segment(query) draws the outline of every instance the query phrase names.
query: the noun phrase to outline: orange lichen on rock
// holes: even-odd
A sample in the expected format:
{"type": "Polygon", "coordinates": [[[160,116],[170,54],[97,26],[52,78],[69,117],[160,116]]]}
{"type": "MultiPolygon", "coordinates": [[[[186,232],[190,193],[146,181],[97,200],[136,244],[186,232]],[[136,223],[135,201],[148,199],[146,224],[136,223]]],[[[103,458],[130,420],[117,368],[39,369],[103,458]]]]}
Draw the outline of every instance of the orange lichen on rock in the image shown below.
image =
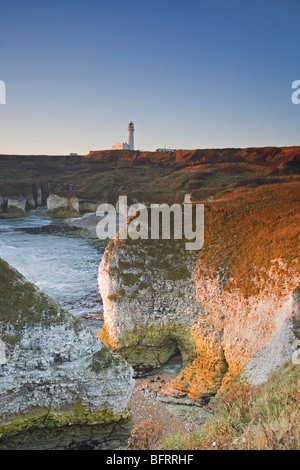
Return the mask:
{"type": "Polygon", "coordinates": [[[199,256],[195,270],[196,296],[205,310],[205,316],[194,326],[194,338],[196,346],[196,359],[184,369],[172,383],[174,387],[186,392],[190,397],[197,398],[201,395],[223,389],[233,378],[239,374],[245,364],[260,350],[268,345],[279,332],[286,320],[292,317],[292,293],[299,283],[300,183],[290,183],[281,185],[264,186],[254,190],[244,190],[228,195],[222,201],[206,203],[205,245],[199,256]]]}
{"type": "Polygon", "coordinates": [[[273,266],[275,260],[279,260],[277,270],[283,281],[291,274],[299,272],[299,244],[300,222],[300,182],[292,182],[281,184],[265,185],[255,189],[242,189],[226,195],[220,200],[205,203],[205,242],[200,254],[197,267],[197,276],[214,278],[218,274],[225,274],[222,281],[224,290],[230,291],[237,287],[243,296],[257,295],[266,280],[271,280],[268,272],[273,266]]]}
{"type": "Polygon", "coordinates": [[[171,384],[175,389],[186,392],[190,398],[196,399],[203,395],[216,393],[221,385],[223,377],[228,367],[221,344],[220,333],[207,320],[200,318],[196,323],[192,331],[195,344],[196,356],[193,362],[184,369],[181,372],[176,378],[171,381],[171,384]]]}
{"type": "Polygon", "coordinates": [[[97,335],[101,342],[114,351],[117,347],[117,338],[113,337],[110,332],[106,323],[104,323],[102,328],[98,333],[97,335]]]}

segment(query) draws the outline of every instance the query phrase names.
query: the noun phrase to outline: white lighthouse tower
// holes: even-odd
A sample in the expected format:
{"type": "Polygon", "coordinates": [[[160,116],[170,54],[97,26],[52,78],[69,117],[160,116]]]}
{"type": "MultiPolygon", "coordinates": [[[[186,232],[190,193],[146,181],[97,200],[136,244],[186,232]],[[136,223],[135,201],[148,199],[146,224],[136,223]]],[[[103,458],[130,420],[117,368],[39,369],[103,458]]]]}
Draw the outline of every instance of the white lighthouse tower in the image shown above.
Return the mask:
{"type": "Polygon", "coordinates": [[[130,123],[128,125],[128,143],[127,141],[130,150],[134,150],[134,133],[133,135],[134,129],[134,125],[132,121],[130,121],[130,123]]]}
{"type": "Polygon", "coordinates": [[[134,125],[132,121],[130,121],[130,122],[128,125],[128,139],[127,143],[122,143],[116,144],[112,146],[112,149],[117,150],[134,150],[134,134],[133,136],[134,129],[134,125]]]}

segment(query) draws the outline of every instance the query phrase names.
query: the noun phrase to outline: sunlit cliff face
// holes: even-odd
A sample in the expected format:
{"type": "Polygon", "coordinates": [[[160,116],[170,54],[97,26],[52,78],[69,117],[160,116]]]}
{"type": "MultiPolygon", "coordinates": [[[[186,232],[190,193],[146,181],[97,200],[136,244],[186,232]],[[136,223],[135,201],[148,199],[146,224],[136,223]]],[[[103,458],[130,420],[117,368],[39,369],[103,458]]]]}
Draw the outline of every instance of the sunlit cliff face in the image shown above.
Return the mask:
{"type": "Polygon", "coordinates": [[[263,186],[254,190],[239,190],[220,199],[205,204],[205,243],[197,259],[187,261],[184,250],[178,249],[174,258],[162,244],[142,246],[114,241],[107,248],[99,274],[99,288],[104,301],[104,327],[100,335],[105,342],[120,352],[130,356],[130,348],[140,353],[134,357],[136,367],[140,367],[146,357],[149,363],[166,351],[161,339],[166,343],[168,338],[174,337],[181,352],[188,346],[194,353],[185,356],[184,369],[173,382],[174,387],[184,391],[194,398],[209,393],[215,393],[240,372],[244,365],[267,348],[264,354],[273,356],[261,367],[261,380],[292,353],[287,345],[293,337],[292,320],[295,315],[293,292],[299,284],[298,236],[300,227],[299,210],[299,183],[263,186]],[[188,272],[182,279],[167,279],[171,270],[175,271],[176,262],[188,272]],[[189,332],[184,339],[171,329],[178,324],[183,334],[189,332]],[[159,309],[153,311],[153,300],[159,309]],[[148,353],[151,348],[153,354],[151,359],[148,353]]]}

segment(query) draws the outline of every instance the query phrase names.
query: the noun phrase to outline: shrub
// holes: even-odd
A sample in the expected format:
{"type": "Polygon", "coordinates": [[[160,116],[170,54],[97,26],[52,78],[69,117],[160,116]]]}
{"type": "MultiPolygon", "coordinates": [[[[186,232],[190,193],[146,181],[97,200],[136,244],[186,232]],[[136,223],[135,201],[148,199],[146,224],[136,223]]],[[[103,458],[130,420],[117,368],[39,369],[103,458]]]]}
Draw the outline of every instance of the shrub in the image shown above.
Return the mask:
{"type": "Polygon", "coordinates": [[[152,420],[148,420],[141,423],[135,426],[132,431],[128,443],[128,450],[153,450],[157,444],[160,439],[162,435],[163,430],[160,424],[152,420]]]}
{"type": "Polygon", "coordinates": [[[257,387],[238,382],[233,383],[225,390],[212,400],[216,409],[214,418],[210,421],[192,433],[181,436],[172,436],[160,444],[161,449],[194,450],[299,450],[300,444],[300,367],[289,362],[283,368],[272,375],[267,383],[257,387]]]}

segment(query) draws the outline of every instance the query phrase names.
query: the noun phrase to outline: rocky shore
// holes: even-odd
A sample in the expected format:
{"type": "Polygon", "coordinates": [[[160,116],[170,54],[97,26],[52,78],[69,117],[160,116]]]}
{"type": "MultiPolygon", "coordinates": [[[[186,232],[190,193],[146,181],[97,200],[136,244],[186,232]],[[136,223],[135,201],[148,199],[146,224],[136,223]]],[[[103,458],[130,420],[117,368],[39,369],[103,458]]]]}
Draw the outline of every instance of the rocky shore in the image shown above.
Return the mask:
{"type": "MultiPolygon", "coordinates": [[[[97,237],[96,230],[97,223],[99,222],[100,218],[94,214],[89,214],[91,215],[75,218],[68,218],[59,220],[55,219],[51,222],[51,224],[38,227],[30,227],[18,228],[14,230],[25,232],[29,234],[52,235],[73,238],[79,238],[86,239],[88,243],[100,252],[103,253],[106,246],[109,240],[102,240],[97,237]]],[[[49,218],[47,214],[47,208],[39,208],[31,212],[31,214],[46,218],[49,218]]]]}

